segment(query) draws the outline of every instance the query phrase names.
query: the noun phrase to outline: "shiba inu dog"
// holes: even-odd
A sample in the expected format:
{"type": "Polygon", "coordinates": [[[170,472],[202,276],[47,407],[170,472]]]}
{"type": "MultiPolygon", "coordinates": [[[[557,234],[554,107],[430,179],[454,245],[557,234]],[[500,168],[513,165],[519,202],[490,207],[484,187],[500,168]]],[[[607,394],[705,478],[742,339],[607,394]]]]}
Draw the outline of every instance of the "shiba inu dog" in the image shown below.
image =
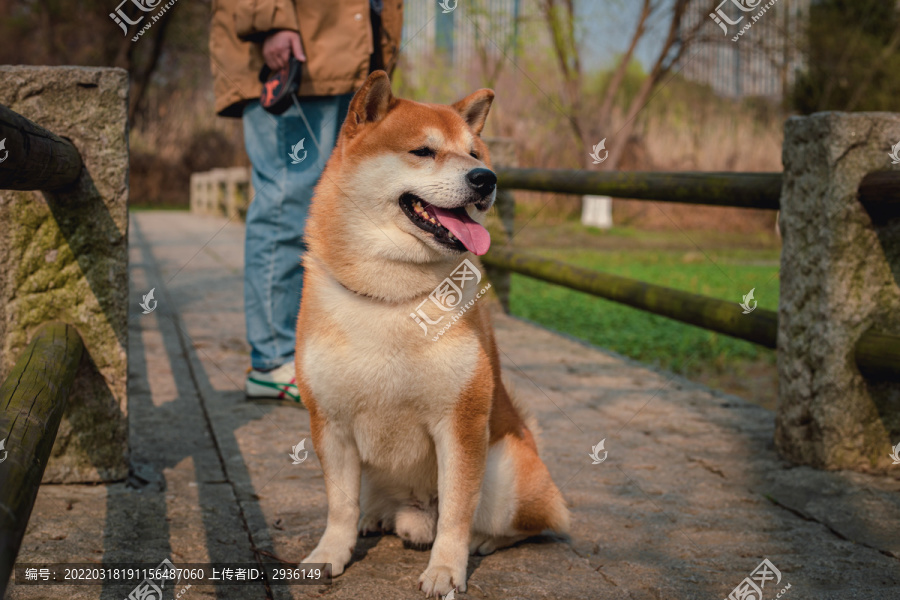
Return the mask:
{"type": "MultiPolygon", "coordinates": [[[[488,554],[544,530],[568,531],[569,509],[538,455],[534,429],[521,407],[516,405],[501,381],[499,357],[485,302],[476,303],[435,342],[409,317],[462,262],[486,252],[491,240],[482,223],[496,196],[496,180],[481,133],[495,94],[484,88],[447,107],[394,98],[385,72],[372,73],[353,99],[337,143],[315,192],[307,225],[303,297],[297,327],[296,368],[299,393],[309,411],[314,447],[324,471],[329,510],[324,535],[304,563],[331,563],[333,576],[341,574],[351,557],[359,533],[395,532],[407,546],[432,549],[428,565],[418,584],[431,597],[466,590],[468,554],[488,554]]],[[[426,323],[438,323],[446,313],[428,302],[426,323]]],[[[462,288],[457,307],[475,299],[476,285],[462,288]]]]}

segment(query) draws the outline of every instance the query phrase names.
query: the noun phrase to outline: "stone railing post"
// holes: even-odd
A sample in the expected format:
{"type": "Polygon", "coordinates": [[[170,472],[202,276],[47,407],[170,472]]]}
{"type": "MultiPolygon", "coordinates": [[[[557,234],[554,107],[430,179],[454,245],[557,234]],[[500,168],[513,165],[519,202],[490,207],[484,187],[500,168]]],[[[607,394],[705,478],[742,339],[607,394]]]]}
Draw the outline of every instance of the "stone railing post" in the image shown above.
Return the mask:
{"type": "Polygon", "coordinates": [[[250,176],[249,171],[246,167],[232,167],[227,170],[226,198],[225,207],[226,216],[231,217],[236,214],[240,214],[246,211],[245,201],[242,194],[239,193],[240,187],[248,185],[250,176]]]}
{"type": "Polygon", "coordinates": [[[253,192],[250,169],[246,167],[215,168],[210,171],[191,173],[190,209],[193,214],[211,215],[231,217],[237,214],[239,218],[243,219],[253,196],[253,192]]]}
{"type": "Polygon", "coordinates": [[[197,172],[191,174],[191,195],[190,202],[191,212],[198,214],[205,214],[206,206],[206,182],[205,173],[201,172],[197,172]]]}
{"type": "Polygon", "coordinates": [[[196,172],[191,174],[190,179],[190,199],[189,203],[190,207],[190,212],[197,214],[201,213],[202,201],[202,173],[196,172]]]}
{"type": "MultiPolygon", "coordinates": [[[[503,239],[492,239],[492,245],[498,246],[510,243],[514,234],[515,199],[511,190],[498,189],[495,205],[499,217],[503,239]]],[[[518,166],[515,140],[508,138],[483,138],[488,147],[493,168],[518,166]]],[[[511,275],[509,271],[485,265],[488,277],[504,311],[509,313],[509,299],[511,284],[511,275]]]]}
{"type": "Polygon", "coordinates": [[[207,171],[204,178],[205,186],[204,199],[205,203],[204,214],[211,215],[216,214],[217,190],[214,178],[212,176],[212,171],[207,171]]]}
{"type": "Polygon", "coordinates": [[[240,185],[243,195],[241,204],[239,208],[241,220],[245,220],[247,212],[255,194],[255,190],[253,189],[252,178],[252,168],[246,168],[247,174],[246,182],[240,185]]]}
{"type": "Polygon", "coordinates": [[[227,171],[225,183],[225,188],[224,211],[226,216],[230,218],[236,211],[237,207],[237,186],[235,176],[235,170],[232,168],[227,171]]]}
{"type": "MultiPolygon", "coordinates": [[[[61,321],[75,328],[83,340],[85,349],[43,478],[44,482],[98,482],[124,479],[128,473],[127,372],[127,323],[129,296],[127,222],[129,148],[127,122],[128,72],[111,68],[2,66],[0,70],[0,104],[72,143],[82,158],[83,168],[74,183],[52,192],[0,190],[0,327],[0,380],[4,379],[40,326],[51,321],[61,321]]],[[[31,152],[36,150],[7,146],[7,152],[31,152]]]]}
{"type": "Polygon", "coordinates": [[[228,216],[227,211],[227,185],[229,178],[229,169],[225,168],[217,168],[210,171],[214,187],[214,202],[213,206],[214,214],[218,216],[228,216]]]}
{"type": "Polygon", "coordinates": [[[855,346],[863,333],[870,330],[900,335],[900,218],[886,219],[869,213],[859,201],[857,191],[863,178],[871,172],[900,169],[888,156],[892,145],[900,141],[900,115],[887,113],[819,113],[811,116],[790,118],[786,123],[783,152],[784,172],[780,221],[783,243],[781,258],[778,346],[777,354],[779,387],[775,442],[780,453],[792,462],[828,469],[880,470],[889,467],[891,442],[900,443],[900,383],[866,379],[855,366],[855,346]]]}

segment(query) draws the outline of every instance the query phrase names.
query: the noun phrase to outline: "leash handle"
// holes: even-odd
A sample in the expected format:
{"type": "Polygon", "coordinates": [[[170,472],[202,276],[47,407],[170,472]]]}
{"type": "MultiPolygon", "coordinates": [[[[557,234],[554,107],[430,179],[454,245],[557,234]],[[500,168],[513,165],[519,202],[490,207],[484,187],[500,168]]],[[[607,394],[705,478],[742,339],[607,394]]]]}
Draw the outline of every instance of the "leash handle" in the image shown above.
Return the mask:
{"type": "Polygon", "coordinates": [[[275,72],[265,64],[259,74],[259,80],[262,85],[260,97],[260,103],[266,111],[276,115],[285,112],[291,105],[291,100],[299,90],[303,65],[292,55],[287,66],[275,72]]]}
{"type": "Polygon", "coordinates": [[[321,157],[321,148],[318,140],[298,100],[297,95],[300,85],[302,69],[302,64],[291,54],[288,66],[278,71],[273,71],[265,64],[259,74],[259,81],[263,84],[259,102],[268,113],[279,115],[283,113],[292,105],[296,106],[305,125],[321,157]]]}

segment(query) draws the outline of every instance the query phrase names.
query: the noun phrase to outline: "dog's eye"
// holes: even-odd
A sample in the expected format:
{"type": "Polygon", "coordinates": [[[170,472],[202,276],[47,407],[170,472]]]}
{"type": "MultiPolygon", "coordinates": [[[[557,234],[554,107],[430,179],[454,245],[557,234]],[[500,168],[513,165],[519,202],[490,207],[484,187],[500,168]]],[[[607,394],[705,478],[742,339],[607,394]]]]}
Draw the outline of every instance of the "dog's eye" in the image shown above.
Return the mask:
{"type": "Polygon", "coordinates": [[[411,154],[422,157],[436,157],[436,152],[432,149],[428,147],[423,147],[410,151],[411,154]]]}
{"type": "Polygon", "coordinates": [[[471,158],[472,157],[476,159],[476,160],[479,159],[479,158],[477,154],[478,153],[472,152],[470,154],[471,158]]]}

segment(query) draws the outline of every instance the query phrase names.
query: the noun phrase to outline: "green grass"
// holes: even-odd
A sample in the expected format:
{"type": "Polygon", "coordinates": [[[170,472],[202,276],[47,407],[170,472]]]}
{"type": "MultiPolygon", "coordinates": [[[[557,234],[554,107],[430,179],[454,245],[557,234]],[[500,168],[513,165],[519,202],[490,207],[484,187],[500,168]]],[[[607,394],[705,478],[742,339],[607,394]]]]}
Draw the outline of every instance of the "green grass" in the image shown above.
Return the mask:
{"type": "MultiPolygon", "coordinates": [[[[744,361],[774,361],[774,352],[759,346],[602,299],[523,276],[513,275],[510,305],[512,313],[635,359],[686,375],[698,370],[719,371],[734,368],[744,361]]],[[[730,249],[704,252],[697,250],[640,250],[618,251],[556,249],[531,251],[537,254],[593,270],[602,271],[734,302],[737,310],[743,295],[755,288],[754,296],[761,308],[778,310],[778,249],[756,250],[730,249]]]]}

